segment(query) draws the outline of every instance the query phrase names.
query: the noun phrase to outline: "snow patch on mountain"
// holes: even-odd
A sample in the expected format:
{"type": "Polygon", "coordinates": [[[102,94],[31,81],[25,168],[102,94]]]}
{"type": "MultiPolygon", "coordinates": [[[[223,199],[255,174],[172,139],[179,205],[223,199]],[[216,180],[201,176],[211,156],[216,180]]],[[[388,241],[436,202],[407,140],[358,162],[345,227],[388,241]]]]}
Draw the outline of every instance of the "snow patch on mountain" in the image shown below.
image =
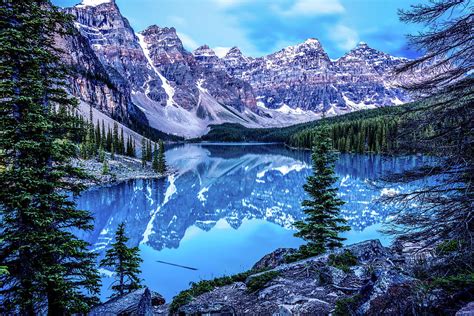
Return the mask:
{"type": "Polygon", "coordinates": [[[162,83],[162,86],[166,93],[168,98],[167,99],[167,106],[171,106],[175,103],[173,99],[175,91],[168,81],[158,70],[154,65],[154,64],[150,56],[150,52],[148,46],[148,44],[146,43],[143,35],[139,33],[136,33],[137,38],[139,39],[139,43],[148,62],[148,64],[159,77],[162,83]]]}
{"type": "Polygon", "coordinates": [[[81,4],[77,5],[77,7],[90,6],[96,6],[107,3],[111,3],[115,1],[113,0],[82,0],[81,4]]]}

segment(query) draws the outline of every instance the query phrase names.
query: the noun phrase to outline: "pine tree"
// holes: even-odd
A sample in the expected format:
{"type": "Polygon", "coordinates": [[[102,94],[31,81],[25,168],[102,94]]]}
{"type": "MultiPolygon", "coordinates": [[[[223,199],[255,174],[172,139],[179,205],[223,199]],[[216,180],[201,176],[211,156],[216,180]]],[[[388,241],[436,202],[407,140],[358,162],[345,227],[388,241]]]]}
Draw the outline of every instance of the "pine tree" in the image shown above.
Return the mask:
{"type": "Polygon", "coordinates": [[[110,152],[111,150],[113,141],[112,136],[112,132],[109,124],[108,128],[106,140],[106,150],[110,152]]]}
{"type": "Polygon", "coordinates": [[[109,173],[109,167],[107,159],[104,159],[103,162],[102,174],[105,175],[109,173]]]}
{"type": "Polygon", "coordinates": [[[101,133],[102,131],[101,138],[101,144],[104,150],[108,147],[106,147],[107,138],[105,128],[105,124],[103,119],[102,122],[102,128],[101,133]]]}
{"type": "Polygon", "coordinates": [[[154,147],[153,153],[152,168],[153,170],[158,173],[159,171],[159,164],[158,153],[158,149],[156,144],[155,142],[154,147]]]}
{"type": "Polygon", "coordinates": [[[113,136],[112,140],[114,151],[114,153],[119,153],[120,147],[119,139],[118,126],[117,122],[114,122],[113,129],[113,136]]]}
{"type": "Polygon", "coordinates": [[[113,141],[111,144],[110,154],[111,152],[111,159],[114,160],[115,158],[115,154],[116,150],[115,149],[115,145],[113,141]]]}
{"type": "Polygon", "coordinates": [[[313,174],[307,178],[307,182],[303,187],[310,198],[302,202],[306,218],[302,221],[295,222],[295,226],[299,231],[294,235],[303,239],[308,243],[300,247],[296,254],[289,257],[290,260],[304,258],[321,254],[325,252],[342,246],[343,238],[338,235],[341,232],[350,230],[350,227],[343,225],[347,222],[339,216],[339,209],[343,202],[336,195],[338,190],[333,187],[336,181],[334,174],[334,165],[336,157],[331,147],[331,141],[327,129],[319,129],[315,136],[315,141],[312,152],[312,163],[313,174]]]}
{"type": "Polygon", "coordinates": [[[157,169],[158,173],[162,174],[162,175],[166,173],[167,169],[165,157],[165,151],[164,144],[162,140],[160,140],[159,143],[159,147],[157,161],[158,159],[157,165],[157,169]]]}
{"type": "Polygon", "coordinates": [[[100,267],[111,268],[114,270],[116,280],[111,288],[114,292],[111,297],[117,297],[131,292],[142,287],[140,283],[141,281],[139,277],[140,272],[140,264],[142,260],[139,255],[139,248],[135,247],[131,248],[127,247],[128,238],[125,233],[125,224],[122,222],[118,227],[115,236],[115,241],[110,248],[106,252],[105,258],[100,263],[100,267]]]}
{"type": "Polygon", "coordinates": [[[83,187],[70,180],[84,175],[69,164],[69,160],[76,152],[76,146],[69,137],[75,136],[76,131],[74,117],[70,115],[78,102],[69,97],[65,89],[66,70],[58,58],[58,50],[54,45],[54,37],[65,29],[58,29],[58,25],[72,27],[72,22],[47,0],[32,1],[3,1],[0,7],[0,97],[0,160],[7,166],[0,174],[0,240],[0,265],[7,267],[9,273],[0,275],[0,314],[35,315],[46,308],[49,315],[60,315],[87,312],[89,306],[97,301],[99,278],[95,266],[95,255],[88,251],[89,245],[71,232],[92,229],[92,218],[89,212],[77,210],[69,192],[75,197],[83,187]]]}
{"type": "Polygon", "coordinates": [[[141,142],[142,144],[141,149],[141,153],[142,157],[141,158],[142,162],[142,166],[143,168],[146,167],[147,161],[147,149],[146,140],[143,136],[141,142]]]}
{"type": "Polygon", "coordinates": [[[135,139],[133,139],[132,148],[132,157],[136,157],[137,153],[136,155],[136,146],[135,139]]]}
{"type": "Polygon", "coordinates": [[[120,141],[119,139],[120,145],[120,154],[122,154],[122,156],[125,152],[124,137],[123,127],[122,129],[121,127],[120,141]]]}
{"type": "Polygon", "coordinates": [[[89,154],[92,158],[97,152],[96,143],[96,137],[94,128],[93,117],[93,113],[92,106],[90,106],[89,118],[87,135],[88,141],[89,154]]]}
{"type": "Polygon", "coordinates": [[[103,163],[105,159],[105,152],[102,146],[100,146],[98,154],[98,161],[103,163]]]}
{"type": "Polygon", "coordinates": [[[152,159],[152,149],[151,140],[149,140],[147,141],[146,154],[146,159],[149,161],[153,160],[152,159]]]}
{"type": "Polygon", "coordinates": [[[101,135],[102,135],[101,132],[100,123],[98,119],[97,118],[97,123],[95,127],[95,140],[96,146],[99,150],[102,144],[101,135]]]}

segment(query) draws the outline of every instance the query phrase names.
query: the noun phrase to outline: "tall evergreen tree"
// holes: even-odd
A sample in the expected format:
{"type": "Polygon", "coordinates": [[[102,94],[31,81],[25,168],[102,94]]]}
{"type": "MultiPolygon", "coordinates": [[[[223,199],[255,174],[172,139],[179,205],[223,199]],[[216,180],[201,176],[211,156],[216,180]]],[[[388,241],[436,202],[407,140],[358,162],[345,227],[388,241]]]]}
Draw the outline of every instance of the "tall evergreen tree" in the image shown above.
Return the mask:
{"type": "Polygon", "coordinates": [[[157,172],[161,174],[165,174],[167,170],[166,162],[165,157],[165,152],[164,143],[161,139],[159,142],[158,156],[157,159],[157,172]]]}
{"type": "Polygon", "coordinates": [[[110,152],[111,150],[113,141],[112,136],[112,132],[109,124],[108,127],[106,139],[106,150],[110,152]]]}
{"type": "Polygon", "coordinates": [[[158,149],[156,143],[154,144],[153,157],[152,164],[152,168],[155,172],[159,172],[159,166],[158,153],[158,149]]]}
{"type": "MultiPolygon", "coordinates": [[[[432,249],[443,243],[452,243],[454,250],[445,255],[447,260],[437,260],[428,274],[433,277],[437,276],[446,277],[461,274],[453,278],[464,278],[470,285],[470,293],[474,293],[474,282],[464,275],[474,275],[474,219],[473,215],[474,195],[474,75],[474,41],[473,37],[474,21],[472,0],[436,0],[413,5],[410,9],[400,11],[400,17],[403,22],[420,24],[424,31],[408,37],[411,46],[425,53],[420,58],[407,62],[398,71],[407,74],[414,74],[421,66],[426,76],[416,76],[405,84],[404,88],[424,97],[423,106],[402,113],[402,123],[398,128],[397,141],[400,147],[409,151],[427,153],[436,158],[413,170],[391,175],[387,180],[394,183],[417,183],[417,190],[401,192],[385,199],[398,205],[398,211],[391,224],[390,232],[396,234],[399,242],[414,244],[421,248],[432,249]],[[439,271],[435,272],[434,266],[438,266],[439,271]]],[[[466,286],[464,293],[469,292],[466,286]]]]}
{"type": "Polygon", "coordinates": [[[336,155],[332,150],[331,141],[327,129],[319,129],[316,135],[314,145],[312,151],[312,164],[313,174],[307,178],[307,182],[303,187],[310,198],[302,202],[306,218],[302,221],[295,222],[295,226],[299,231],[294,235],[303,239],[308,243],[301,246],[296,254],[289,258],[294,259],[304,258],[321,254],[325,252],[342,246],[343,238],[338,235],[342,232],[347,231],[351,228],[345,225],[346,221],[339,215],[340,207],[344,202],[337,197],[337,188],[333,188],[337,179],[334,175],[334,164],[336,160],[336,155]]]}
{"type": "Polygon", "coordinates": [[[127,246],[128,238],[125,233],[125,223],[120,223],[115,236],[115,241],[107,251],[104,259],[100,263],[100,267],[112,268],[115,273],[115,281],[112,289],[114,292],[111,297],[121,296],[142,287],[140,283],[141,281],[139,277],[140,272],[140,264],[142,260],[139,255],[139,248],[137,247],[130,248],[127,246]]]}
{"type": "Polygon", "coordinates": [[[147,149],[146,140],[143,136],[141,142],[141,155],[142,167],[146,167],[147,161],[147,149]]]}
{"type": "Polygon", "coordinates": [[[106,144],[107,138],[105,129],[105,125],[104,120],[102,120],[101,139],[101,144],[104,149],[106,149],[106,144]]]}
{"type": "Polygon", "coordinates": [[[112,144],[113,142],[114,153],[119,153],[120,146],[119,141],[118,125],[117,122],[114,122],[113,129],[112,144]]]}
{"type": "Polygon", "coordinates": [[[150,161],[152,160],[152,147],[151,140],[149,140],[147,141],[146,154],[147,160],[150,161]]]}
{"type": "Polygon", "coordinates": [[[97,123],[95,127],[95,139],[96,147],[99,149],[101,146],[102,142],[101,137],[102,135],[101,130],[100,123],[99,119],[97,119],[97,123]]]}
{"type": "Polygon", "coordinates": [[[67,30],[57,29],[59,25],[72,27],[71,20],[45,0],[27,1],[3,1],[0,10],[0,92],[0,156],[6,167],[0,173],[0,237],[3,241],[0,245],[0,265],[7,267],[9,273],[0,275],[0,313],[30,315],[46,310],[49,315],[61,315],[87,311],[89,306],[97,301],[99,279],[95,266],[95,256],[88,251],[88,244],[75,236],[71,231],[89,230],[92,226],[92,217],[88,212],[77,210],[68,192],[77,195],[82,188],[70,179],[83,176],[81,171],[71,166],[69,161],[76,151],[76,146],[68,137],[77,133],[73,110],[77,102],[68,96],[64,88],[66,70],[59,60],[59,50],[54,44],[54,37],[67,30]]]}
{"type": "Polygon", "coordinates": [[[125,154],[125,144],[123,128],[121,128],[120,141],[119,139],[120,145],[120,154],[125,154]]]}

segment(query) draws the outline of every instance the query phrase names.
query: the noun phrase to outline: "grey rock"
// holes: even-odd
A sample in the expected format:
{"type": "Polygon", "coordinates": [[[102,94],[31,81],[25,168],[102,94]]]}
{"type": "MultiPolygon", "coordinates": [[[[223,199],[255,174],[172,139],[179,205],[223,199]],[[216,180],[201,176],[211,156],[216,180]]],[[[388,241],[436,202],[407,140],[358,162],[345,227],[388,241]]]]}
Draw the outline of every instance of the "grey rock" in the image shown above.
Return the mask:
{"type": "Polygon", "coordinates": [[[474,302],[470,302],[458,311],[455,315],[458,316],[474,316],[474,302]]]}
{"type": "Polygon", "coordinates": [[[272,269],[281,264],[285,263],[285,257],[289,255],[294,253],[296,251],[295,249],[287,248],[278,248],[278,249],[268,254],[263,257],[258,261],[256,262],[252,268],[254,270],[272,269]]]}
{"type": "MultiPolygon", "coordinates": [[[[350,251],[360,256],[358,265],[347,272],[327,265],[329,253],[327,254],[288,264],[280,264],[272,270],[279,272],[278,276],[269,282],[260,290],[251,294],[242,283],[238,286],[231,285],[218,288],[194,298],[192,302],[182,307],[179,311],[189,315],[196,313],[211,312],[218,313],[220,307],[228,309],[232,307],[236,314],[254,314],[277,315],[281,314],[320,315],[328,315],[334,308],[336,301],[356,294],[373,282],[367,275],[368,265],[375,265],[382,271],[392,268],[385,258],[391,254],[377,241],[369,241],[345,247],[350,251]],[[326,280],[321,280],[321,273],[326,273],[328,276],[326,280]],[[365,272],[361,273],[354,273],[359,269],[365,272]]],[[[380,274],[380,276],[370,288],[368,297],[373,302],[382,295],[381,291],[385,288],[393,289],[395,285],[403,284],[411,279],[402,275],[395,275],[391,277],[380,274]]],[[[248,278],[257,277],[260,273],[248,278]]],[[[275,253],[283,253],[282,249],[275,253]]],[[[272,258],[271,254],[266,258],[272,258]]],[[[336,252],[345,251],[341,249],[336,252]]],[[[273,264],[273,260],[268,261],[273,264]]]]}
{"type": "Polygon", "coordinates": [[[147,316],[154,315],[154,307],[164,304],[166,302],[161,295],[151,291],[147,288],[141,288],[130,293],[110,300],[93,308],[88,315],[92,316],[113,315],[128,315],[147,316]]]}

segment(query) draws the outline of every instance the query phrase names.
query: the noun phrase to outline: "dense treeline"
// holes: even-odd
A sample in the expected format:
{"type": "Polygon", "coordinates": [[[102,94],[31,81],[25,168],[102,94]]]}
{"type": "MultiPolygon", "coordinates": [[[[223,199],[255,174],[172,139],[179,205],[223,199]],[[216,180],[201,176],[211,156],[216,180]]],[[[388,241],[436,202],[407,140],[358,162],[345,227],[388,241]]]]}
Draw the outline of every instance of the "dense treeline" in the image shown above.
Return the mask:
{"type": "Polygon", "coordinates": [[[209,141],[222,141],[281,142],[293,147],[310,148],[319,127],[324,126],[328,127],[331,132],[331,136],[334,148],[342,152],[385,152],[393,150],[397,148],[395,138],[398,128],[399,121],[398,116],[408,109],[419,106],[416,102],[402,106],[396,107],[388,107],[369,110],[364,110],[339,116],[327,118],[311,122],[283,128],[253,129],[246,128],[237,124],[225,124],[218,126],[212,126],[210,132],[206,135],[202,136],[200,140],[209,141]]]}
{"type": "MultiPolygon", "coordinates": [[[[103,173],[105,174],[109,172],[108,164],[105,156],[105,152],[110,153],[110,158],[115,160],[115,155],[123,155],[134,158],[137,157],[136,141],[130,134],[125,138],[122,126],[119,131],[118,122],[114,122],[112,129],[108,124],[106,129],[104,120],[94,122],[92,109],[91,107],[88,122],[79,114],[70,115],[74,122],[78,132],[75,137],[76,142],[79,146],[79,156],[83,159],[97,159],[104,164],[103,173]]],[[[164,154],[165,150],[163,141],[158,139],[158,144],[144,137],[142,137],[141,144],[141,154],[142,166],[146,167],[148,162],[151,162],[152,169],[158,173],[163,174],[166,172],[166,164],[164,154]]]]}
{"type": "Polygon", "coordinates": [[[247,128],[239,124],[232,124],[228,123],[220,125],[211,126],[210,132],[197,140],[203,141],[219,141],[230,142],[234,141],[265,142],[281,142],[288,143],[291,137],[300,132],[322,125],[328,125],[358,120],[364,120],[386,116],[395,116],[401,113],[405,109],[416,105],[415,103],[402,106],[380,108],[369,110],[363,110],[338,116],[325,118],[320,120],[290,126],[282,128],[247,128]]]}
{"type": "MultiPolygon", "coordinates": [[[[374,118],[350,120],[326,125],[329,129],[333,147],[340,152],[354,152],[361,153],[368,152],[381,153],[390,152],[397,149],[396,137],[398,128],[399,119],[389,116],[383,116],[374,118]]],[[[291,147],[309,148],[313,145],[320,128],[316,127],[317,128],[307,129],[292,136],[287,142],[291,147]]]]}
{"type": "Polygon", "coordinates": [[[108,124],[106,129],[104,120],[101,121],[97,120],[95,125],[93,121],[92,108],[88,122],[85,121],[83,117],[77,114],[78,128],[82,131],[82,135],[76,140],[80,145],[80,154],[81,158],[86,159],[92,158],[98,155],[102,157],[104,151],[109,152],[113,158],[115,154],[124,155],[131,157],[136,157],[136,147],[135,140],[130,134],[125,140],[123,128],[120,128],[120,133],[117,122],[114,122],[112,129],[108,124]]]}

